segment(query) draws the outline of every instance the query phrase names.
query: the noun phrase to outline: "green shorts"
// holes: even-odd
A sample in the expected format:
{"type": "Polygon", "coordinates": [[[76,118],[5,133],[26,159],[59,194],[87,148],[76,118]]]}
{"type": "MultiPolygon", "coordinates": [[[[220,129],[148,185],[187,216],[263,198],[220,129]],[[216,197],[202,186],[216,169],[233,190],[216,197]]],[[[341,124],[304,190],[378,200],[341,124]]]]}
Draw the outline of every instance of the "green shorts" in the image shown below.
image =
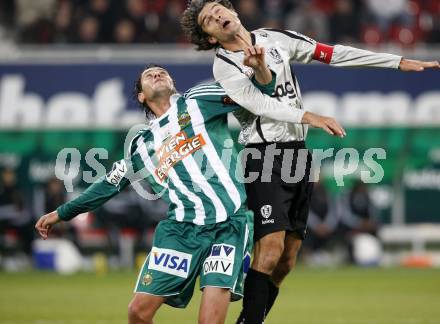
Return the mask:
{"type": "Polygon", "coordinates": [[[225,288],[231,290],[231,300],[239,300],[243,295],[243,288],[245,264],[249,261],[252,247],[253,217],[251,210],[234,216],[227,221],[220,223],[208,225],[198,225],[170,220],[161,221],[156,229],[153,242],[153,246],[139,274],[134,292],[166,297],[166,303],[174,307],[183,308],[187,306],[192,297],[197,277],[200,276],[200,289],[209,286],[225,288]]]}

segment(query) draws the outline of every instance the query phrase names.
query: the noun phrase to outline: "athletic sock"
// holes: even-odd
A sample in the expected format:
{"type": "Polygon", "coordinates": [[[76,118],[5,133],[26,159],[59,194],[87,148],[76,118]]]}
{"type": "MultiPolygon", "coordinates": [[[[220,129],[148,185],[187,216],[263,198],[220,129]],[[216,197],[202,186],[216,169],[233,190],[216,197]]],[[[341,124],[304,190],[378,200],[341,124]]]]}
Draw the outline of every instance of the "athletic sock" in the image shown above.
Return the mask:
{"type": "Polygon", "coordinates": [[[246,278],[244,288],[243,308],[236,323],[239,324],[243,323],[248,324],[262,324],[265,316],[265,309],[268,298],[269,290],[269,275],[250,268],[246,278]]]}
{"type": "Polygon", "coordinates": [[[279,292],[279,288],[270,280],[268,282],[268,297],[266,305],[265,317],[267,315],[271,309],[277,297],[279,292]]]}

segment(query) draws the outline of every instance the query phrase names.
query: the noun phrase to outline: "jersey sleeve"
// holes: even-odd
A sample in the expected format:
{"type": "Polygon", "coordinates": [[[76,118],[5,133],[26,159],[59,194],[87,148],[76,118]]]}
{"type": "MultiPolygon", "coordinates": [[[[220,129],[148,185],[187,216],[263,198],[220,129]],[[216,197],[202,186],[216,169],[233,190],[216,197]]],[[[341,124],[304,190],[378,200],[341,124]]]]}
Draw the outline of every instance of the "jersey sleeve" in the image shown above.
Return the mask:
{"type": "Polygon", "coordinates": [[[227,94],[235,103],[249,111],[255,115],[267,117],[278,121],[296,123],[301,123],[305,111],[280,102],[261,91],[252,81],[239,66],[228,58],[220,54],[217,54],[214,63],[213,71],[215,79],[222,87],[227,94]]]}
{"type": "Polygon", "coordinates": [[[207,119],[215,117],[220,115],[224,115],[230,112],[234,112],[241,107],[230,98],[223,89],[217,81],[212,83],[199,85],[192,88],[187,91],[184,95],[184,100],[193,99],[197,100],[199,108],[203,111],[204,115],[207,119]]]}
{"type": "Polygon", "coordinates": [[[290,59],[303,63],[309,63],[313,60],[339,67],[368,67],[391,68],[398,69],[402,57],[396,55],[384,53],[378,53],[343,45],[337,45],[333,46],[320,43],[306,36],[294,31],[273,29],[266,29],[277,39],[283,44],[287,44],[290,59]]]}
{"type": "Polygon", "coordinates": [[[340,45],[335,45],[333,49],[333,54],[331,58],[330,64],[335,66],[344,67],[369,67],[390,68],[395,69],[399,68],[400,63],[402,58],[401,56],[385,53],[377,53],[366,50],[356,48],[348,46],[340,45]]]}
{"type": "Polygon", "coordinates": [[[292,61],[296,61],[302,63],[310,63],[313,59],[316,46],[317,42],[314,40],[304,35],[294,31],[289,30],[275,29],[268,28],[263,31],[268,31],[274,41],[279,43],[286,48],[289,54],[289,59],[292,61]]]}
{"type": "MultiPolygon", "coordinates": [[[[57,208],[57,212],[61,220],[67,221],[82,213],[94,210],[101,206],[110,199],[118,194],[134,181],[138,181],[140,173],[135,173],[131,157],[133,156],[130,153],[130,157],[118,161],[113,164],[111,170],[105,175],[92,184],[76,198],[64,204],[57,208]]],[[[130,150],[132,150],[132,143],[130,146],[130,150]]]]}

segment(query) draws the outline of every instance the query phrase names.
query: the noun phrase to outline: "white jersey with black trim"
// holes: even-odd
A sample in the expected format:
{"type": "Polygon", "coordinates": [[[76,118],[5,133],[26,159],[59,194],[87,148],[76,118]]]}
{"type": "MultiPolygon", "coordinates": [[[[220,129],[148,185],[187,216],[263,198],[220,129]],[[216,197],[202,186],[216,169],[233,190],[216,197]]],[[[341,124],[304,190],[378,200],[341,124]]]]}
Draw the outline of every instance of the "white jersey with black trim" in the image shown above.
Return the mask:
{"type": "Polygon", "coordinates": [[[252,43],[265,48],[266,65],[276,74],[276,81],[274,91],[271,95],[263,95],[259,89],[252,83],[253,70],[243,64],[244,52],[240,51],[233,52],[222,48],[217,48],[213,68],[215,80],[220,83],[226,92],[236,103],[245,108],[252,108],[258,110],[269,107],[274,111],[285,112],[286,108],[291,109],[293,116],[287,121],[280,121],[264,116],[257,116],[245,111],[239,111],[235,113],[242,127],[239,140],[244,144],[268,142],[285,142],[299,140],[305,140],[307,133],[307,126],[300,123],[305,112],[297,79],[290,65],[292,61],[303,63],[310,63],[313,59],[336,66],[347,67],[365,66],[369,67],[398,68],[401,60],[400,56],[382,53],[376,53],[347,46],[340,45],[330,46],[319,43],[308,37],[293,31],[273,29],[258,29],[251,33],[252,43]]]}

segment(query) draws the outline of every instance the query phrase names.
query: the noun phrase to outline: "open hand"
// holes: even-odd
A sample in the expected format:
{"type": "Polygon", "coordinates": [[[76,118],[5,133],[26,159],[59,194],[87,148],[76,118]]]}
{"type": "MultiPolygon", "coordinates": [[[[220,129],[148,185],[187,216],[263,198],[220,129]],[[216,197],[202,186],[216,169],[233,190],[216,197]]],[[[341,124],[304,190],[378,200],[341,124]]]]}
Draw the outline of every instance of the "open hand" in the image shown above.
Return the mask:
{"type": "Polygon", "coordinates": [[[402,59],[400,63],[399,68],[401,71],[409,72],[413,71],[418,72],[424,71],[425,68],[440,68],[440,65],[438,61],[433,61],[429,62],[416,60],[404,59],[402,59]]]}
{"type": "Polygon", "coordinates": [[[344,129],[334,118],[328,117],[323,116],[309,112],[306,112],[303,116],[302,122],[308,124],[313,127],[320,128],[327,132],[328,134],[340,137],[345,137],[346,133],[344,129]]]}

